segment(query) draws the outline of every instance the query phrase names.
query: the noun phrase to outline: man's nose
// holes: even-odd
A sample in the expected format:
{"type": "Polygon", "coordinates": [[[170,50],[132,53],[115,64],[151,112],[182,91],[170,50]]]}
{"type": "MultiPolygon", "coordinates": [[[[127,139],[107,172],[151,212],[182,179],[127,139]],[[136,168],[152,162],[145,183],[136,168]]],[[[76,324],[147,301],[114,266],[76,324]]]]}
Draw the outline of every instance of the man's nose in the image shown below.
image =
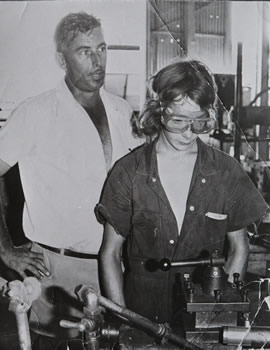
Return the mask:
{"type": "Polygon", "coordinates": [[[93,52],[91,55],[91,62],[94,67],[97,67],[101,65],[101,59],[98,53],[93,52]]]}

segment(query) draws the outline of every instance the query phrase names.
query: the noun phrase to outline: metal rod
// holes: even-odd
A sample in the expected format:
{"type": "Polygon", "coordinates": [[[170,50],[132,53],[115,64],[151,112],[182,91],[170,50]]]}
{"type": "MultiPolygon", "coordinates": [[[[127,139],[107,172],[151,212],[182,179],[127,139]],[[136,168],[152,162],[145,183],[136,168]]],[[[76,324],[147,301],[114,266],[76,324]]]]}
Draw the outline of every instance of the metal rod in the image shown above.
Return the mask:
{"type": "Polygon", "coordinates": [[[20,350],[31,350],[31,341],[29,328],[28,321],[27,313],[25,312],[20,313],[16,312],[15,314],[17,327],[18,333],[19,342],[20,346],[20,350]]]}
{"type": "Polygon", "coordinates": [[[234,156],[239,162],[240,160],[241,146],[241,132],[239,124],[240,118],[240,112],[242,105],[242,44],[243,43],[239,42],[237,48],[237,60],[236,93],[235,104],[234,122],[235,126],[234,133],[234,156]]]}

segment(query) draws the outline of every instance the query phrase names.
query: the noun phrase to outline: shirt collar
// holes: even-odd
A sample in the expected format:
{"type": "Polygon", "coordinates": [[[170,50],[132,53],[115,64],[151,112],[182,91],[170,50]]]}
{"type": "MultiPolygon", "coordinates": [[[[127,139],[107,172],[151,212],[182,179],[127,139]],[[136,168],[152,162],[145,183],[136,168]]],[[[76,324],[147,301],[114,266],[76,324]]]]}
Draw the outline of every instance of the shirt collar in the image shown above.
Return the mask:
{"type": "Polygon", "coordinates": [[[57,87],[57,91],[60,95],[67,96],[74,99],[74,98],[66,83],[65,78],[62,78],[57,87]]]}
{"type": "MultiPolygon", "coordinates": [[[[81,106],[74,97],[67,85],[64,77],[59,83],[56,89],[57,93],[57,97],[58,96],[60,100],[64,100],[66,104],[69,103],[74,105],[75,104],[81,106]]],[[[101,87],[100,90],[100,96],[103,103],[108,97],[107,93],[104,88],[105,87],[101,87]]]]}

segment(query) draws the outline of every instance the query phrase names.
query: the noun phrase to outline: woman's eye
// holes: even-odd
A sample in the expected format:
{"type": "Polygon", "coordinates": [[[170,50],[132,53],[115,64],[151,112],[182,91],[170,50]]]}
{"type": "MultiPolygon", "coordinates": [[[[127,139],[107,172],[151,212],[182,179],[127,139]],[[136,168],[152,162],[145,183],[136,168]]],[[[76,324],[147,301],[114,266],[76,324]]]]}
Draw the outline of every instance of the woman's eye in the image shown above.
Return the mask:
{"type": "Polygon", "coordinates": [[[184,123],[188,122],[188,120],[175,118],[174,119],[173,118],[174,122],[179,123],[184,123]]]}
{"type": "Polygon", "coordinates": [[[195,127],[202,127],[206,125],[206,122],[204,121],[197,121],[194,123],[195,127]]]}

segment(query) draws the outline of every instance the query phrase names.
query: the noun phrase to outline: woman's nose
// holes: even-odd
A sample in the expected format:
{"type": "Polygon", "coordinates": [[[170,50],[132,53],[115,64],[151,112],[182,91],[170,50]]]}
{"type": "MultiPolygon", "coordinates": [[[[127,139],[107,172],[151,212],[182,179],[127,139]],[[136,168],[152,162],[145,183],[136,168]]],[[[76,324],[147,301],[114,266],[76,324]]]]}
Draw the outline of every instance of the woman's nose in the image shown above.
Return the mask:
{"type": "Polygon", "coordinates": [[[188,139],[192,137],[193,135],[193,133],[191,129],[191,122],[188,127],[188,129],[183,132],[183,136],[188,139]]]}

